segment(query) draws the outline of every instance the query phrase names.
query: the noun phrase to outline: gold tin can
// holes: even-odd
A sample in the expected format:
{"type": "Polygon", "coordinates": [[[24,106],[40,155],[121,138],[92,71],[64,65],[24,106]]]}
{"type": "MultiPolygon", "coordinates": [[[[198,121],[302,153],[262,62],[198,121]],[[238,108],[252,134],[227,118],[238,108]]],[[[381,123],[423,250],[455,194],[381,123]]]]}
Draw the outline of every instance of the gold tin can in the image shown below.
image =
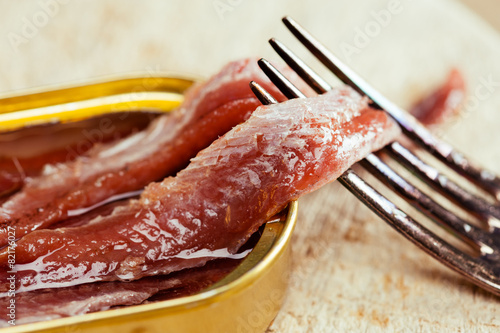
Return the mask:
{"type": "MultiPolygon", "coordinates": [[[[298,202],[294,201],[289,204],[282,219],[266,223],[260,238],[253,249],[237,268],[216,284],[194,295],[169,300],[35,323],[16,326],[0,329],[1,333],[27,332],[59,332],[63,333],[106,332],[134,333],[151,332],[264,332],[277,314],[285,296],[290,268],[290,245],[292,233],[297,219],[298,202]]],[[[185,90],[199,80],[170,74],[150,76],[141,74],[102,79],[98,81],[27,91],[0,98],[0,132],[9,131],[40,124],[75,121],[109,113],[145,110],[168,112],[181,104],[185,90]]]]}

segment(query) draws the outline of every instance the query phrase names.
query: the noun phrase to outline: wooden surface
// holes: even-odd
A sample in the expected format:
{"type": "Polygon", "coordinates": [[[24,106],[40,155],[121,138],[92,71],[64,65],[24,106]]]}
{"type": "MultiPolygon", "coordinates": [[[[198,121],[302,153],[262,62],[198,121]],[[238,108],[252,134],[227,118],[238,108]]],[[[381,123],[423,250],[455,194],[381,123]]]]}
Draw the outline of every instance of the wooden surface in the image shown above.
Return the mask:
{"type": "MultiPolygon", "coordinates": [[[[500,40],[496,32],[461,5],[450,0],[397,1],[400,8],[381,25],[375,19],[372,13],[389,9],[391,1],[378,0],[336,1],[228,1],[113,1],[109,0],[77,1],[66,0],[50,10],[44,9],[42,3],[55,3],[50,1],[14,2],[1,0],[0,51],[0,92],[6,92],[24,88],[83,79],[114,73],[165,70],[209,76],[229,60],[252,55],[276,58],[266,41],[272,35],[287,43],[308,61],[312,59],[285,30],[280,21],[283,15],[290,14],[385,94],[402,106],[407,106],[442,80],[452,66],[463,69],[472,96],[461,118],[441,133],[476,160],[500,173],[499,124],[500,88],[500,40]],[[361,43],[357,34],[370,25],[375,33],[361,43]],[[345,52],[347,45],[356,47],[356,53],[345,52]],[[485,80],[495,82],[485,88],[485,80]]],[[[300,217],[293,244],[294,265],[289,296],[268,332],[418,331],[491,332],[500,331],[500,313],[499,300],[468,283],[418,250],[360,204],[336,182],[300,200],[300,217]]],[[[323,74],[325,70],[315,62],[315,67],[323,74]]]]}
{"type": "Polygon", "coordinates": [[[496,0],[458,0],[465,4],[471,9],[481,16],[494,27],[500,31],[500,18],[498,15],[498,11],[500,8],[500,3],[496,0]]]}

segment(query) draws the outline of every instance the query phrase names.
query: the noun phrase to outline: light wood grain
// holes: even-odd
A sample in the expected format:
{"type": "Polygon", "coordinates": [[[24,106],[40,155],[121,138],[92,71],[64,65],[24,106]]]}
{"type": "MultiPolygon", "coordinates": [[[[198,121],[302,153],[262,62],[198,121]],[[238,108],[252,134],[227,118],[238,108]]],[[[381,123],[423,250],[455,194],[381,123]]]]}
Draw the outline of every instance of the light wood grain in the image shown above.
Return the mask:
{"type": "MultiPolygon", "coordinates": [[[[377,0],[339,1],[318,0],[312,1],[140,1],[124,0],[64,1],[53,16],[17,49],[9,41],[9,36],[22,33],[23,25],[44,10],[39,2],[13,2],[4,0],[2,4],[0,34],[1,92],[116,73],[165,70],[209,76],[229,60],[252,55],[276,58],[266,41],[271,36],[279,37],[312,63],[312,58],[285,30],[279,19],[289,13],[384,93],[402,106],[408,106],[442,80],[452,66],[463,69],[472,97],[485,78],[500,83],[500,39],[495,31],[459,4],[448,0],[400,1],[401,10],[352,57],[347,57],[341,46],[354,43],[357,28],[363,29],[374,20],[372,13],[387,9],[390,1],[377,0]],[[224,3],[231,8],[222,13],[213,6],[224,3]]],[[[418,250],[372,214],[336,182],[300,200],[300,219],[294,236],[292,281],[286,302],[268,332],[418,331],[491,332],[500,331],[499,300],[468,283],[418,250]]],[[[443,135],[476,160],[499,173],[500,148],[499,120],[500,92],[498,85],[476,106],[467,108],[460,120],[449,125],[443,135]]],[[[334,82],[322,67],[315,63],[314,67],[334,82]]]]}

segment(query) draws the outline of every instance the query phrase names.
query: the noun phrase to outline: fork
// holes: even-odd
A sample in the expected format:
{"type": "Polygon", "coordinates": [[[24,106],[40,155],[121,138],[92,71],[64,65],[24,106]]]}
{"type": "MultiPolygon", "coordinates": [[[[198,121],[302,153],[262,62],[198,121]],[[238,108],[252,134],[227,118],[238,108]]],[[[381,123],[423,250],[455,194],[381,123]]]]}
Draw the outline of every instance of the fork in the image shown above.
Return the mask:
{"type": "MultiPolygon", "coordinates": [[[[494,203],[469,192],[423,161],[400,143],[395,141],[378,152],[368,155],[360,164],[378,179],[437,224],[472,247],[478,255],[470,255],[455,247],[425,227],[376,190],[350,168],[338,178],[339,182],[374,212],[400,233],[437,260],[459,273],[476,285],[500,296],[500,206],[497,201],[500,197],[500,179],[491,172],[474,166],[464,155],[458,152],[448,144],[436,138],[414,118],[384,97],[332,54],[302,27],[288,16],[282,20],[289,30],[329,69],[342,81],[363,95],[368,96],[371,100],[371,106],[387,112],[401,127],[405,136],[428,152],[463,177],[490,195],[494,203]],[[482,228],[470,223],[442,206],[402,177],[381,159],[380,153],[386,153],[438,192],[460,207],[486,224],[486,228],[482,228]]],[[[309,85],[320,94],[333,88],[285,46],[274,38],[269,42],[285,62],[309,85]]],[[[258,63],[262,70],[288,99],[307,97],[265,59],[260,59],[258,63]]],[[[252,81],[250,87],[259,100],[264,104],[273,104],[278,102],[257,83],[252,81]]]]}

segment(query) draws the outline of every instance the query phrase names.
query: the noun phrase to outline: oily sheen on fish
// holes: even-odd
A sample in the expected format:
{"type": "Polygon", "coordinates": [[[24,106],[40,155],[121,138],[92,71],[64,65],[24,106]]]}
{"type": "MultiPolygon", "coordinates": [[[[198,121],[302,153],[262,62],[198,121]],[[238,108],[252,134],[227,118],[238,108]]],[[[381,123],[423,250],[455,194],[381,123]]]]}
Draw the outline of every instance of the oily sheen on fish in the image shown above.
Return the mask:
{"type": "MultiPolygon", "coordinates": [[[[116,208],[111,215],[97,218],[83,226],[50,230],[38,230],[27,235],[17,242],[16,253],[17,291],[25,291],[50,287],[62,287],[97,281],[134,280],[142,277],[168,273],[186,268],[201,266],[213,258],[232,256],[254,231],[269,218],[284,208],[289,202],[334,180],[350,166],[374,150],[378,150],[400,134],[399,128],[385,113],[368,107],[368,101],[346,86],[317,97],[287,101],[280,104],[258,107],[247,121],[235,127],[199,153],[183,171],[158,183],[149,184],[138,200],[133,200],[127,205],[116,208]]],[[[5,273],[0,272],[0,293],[8,290],[5,273]]],[[[7,253],[5,249],[0,255],[0,267],[8,267],[7,253]]]]}
{"type": "MultiPolygon", "coordinates": [[[[258,67],[254,58],[228,63],[220,72],[205,83],[195,87],[188,92],[184,104],[171,114],[160,117],[153,121],[147,129],[120,141],[99,146],[72,162],[45,167],[44,174],[27,182],[23,189],[4,202],[0,208],[0,247],[5,246],[7,242],[7,226],[14,230],[17,239],[34,230],[48,227],[52,224],[65,219],[73,212],[85,207],[90,207],[115,195],[141,189],[151,182],[160,180],[181,170],[198,151],[206,147],[215,139],[246,119],[260,103],[253,95],[248,86],[249,80],[256,80],[282,99],[284,98],[266,77],[258,67]]],[[[298,77],[287,68],[282,68],[284,72],[289,73],[296,82],[298,77]]]]}
{"type": "MultiPolygon", "coordinates": [[[[15,319],[16,325],[77,315],[106,310],[114,307],[142,304],[146,301],[164,300],[176,297],[191,295],[204,289],[223,278],[239,264],[241,260],[224,259],[226,260],[215,260],[200,268],[189,269],[164,276],[147,277],[139,280],[128,282],[101,282],[56,289],[44,289],[21,293],[15,295],[15,319]]],[[[12,297],[0,298],[0,328],[10,326],[8,322],[10,311],[9,305],[12,297]]]]}
{"type": "Polygon", "coordinates": [[[120,114],[111,114],[87,119],[76,122],[40,125],[11,132],[0,132],[0,200],[4,200],[7,196],[20,189],[26,180],[39,176],[42,172],[45,165],[68,162],[84,154],[95,145],[118,140],[145,128],[155,116],[151,113],[141,112],[129,112],[120,114]]]}

